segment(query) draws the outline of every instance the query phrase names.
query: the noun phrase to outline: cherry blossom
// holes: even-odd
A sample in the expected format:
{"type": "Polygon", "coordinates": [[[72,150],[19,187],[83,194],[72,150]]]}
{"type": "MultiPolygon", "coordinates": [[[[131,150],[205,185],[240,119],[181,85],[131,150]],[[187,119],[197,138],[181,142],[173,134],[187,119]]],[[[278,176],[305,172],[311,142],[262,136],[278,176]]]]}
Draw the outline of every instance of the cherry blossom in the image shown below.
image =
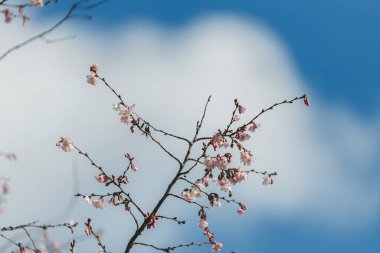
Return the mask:
{"type": "Polygon", "coordinates": [[[134,110],[135,105],[130,106],[126,106],[120,103],[118,104],[113,106],[114,110],[119,111],[119,115],[121,116],[120,120],[122,123],[129,124],[133,119],[132,114],[133,116],[134,110]]]}
{"type": "Polygon", "coordinates": [[[254,132],[260,127],[260,124],[258,124],[254,122],[253,122],[251,126],[249,127],[249,131],[254,132]]]}
{"type": "Polygon", "coordinates": [[[188,190],[186,190],[182,192],[182,197],[186,200],[190,202],[195,202],[196,199],[195,196],[193,196],[192,192],[188,190]]]}
{"type": "Polygon", "coordinates": [[[56,143],[56,146],[60,148],[64,151],[66,152],[71,151],[73,147],[72,143],[71,143],[69,138],[62,138],[61,140],[56,143]]]}
{"type": "Polygon", "coordinates": [[[97,76],[93,74],[85,76],[87,77],[87,83],[92,85],[96,85],[97,81],[97,76]]]}
{"type": "Polygon", "coordinates": [[[231,191],[231,187],[228,185],[228,181],[225,179],[223,178],[218,180],[218,184],[221,190],[226,192],[231,191]]]}
{"type": "Polygon", "coordinates": [[[9,9],[5,9],[1,12],[3,12],[4,18],[4,22],[6,23],[10,23],[12,20],[12,13],[9,9]]]}
{"type": "Polygon", "coordinates": [[[94,64],[90,66],[90,71],[92,72],[96,72],[98,69],[98,64],[94,64]]]}
{"type": "Polygon", "coordinates": [[[217,200],[213,200],[211,203],[211,206],[214,206],[221,207],[221,202],[217,200]]]}
{"type": "Polygon", "coordinates": [[[220,251],[222,249],[223,245],[221,242],[216,242],[212,248],[212,251],[220,251]]]}
{"type": "Polygon", "coordinates": [[[30,0],[30,5],[34,6],[43,7],[44,5],[44,1],[42,0],[30,0]]]}
{"type": "Polygon", "coordinates": [[[246,108],[240,105],[238,108],[240,114],[244,113],[246,110],[246,108]]]}
{"type": "Polygon", "coordinates": [[[237,114],[233,116],[233,120],[235,121],[239,121],[240,120],[240,116],[241,115],[237,114]]]}
{"type": "Polygon", "coordinates": [[[97,200],[93,200],[92,203],[93,206],[98,209],[103,209],[105,208],[104,201],[103,199],[95,199],[97,200]]]}
{"type": "Polygon", "coordinates": [[[241,141],[245,141],[250,139],[251,137],[249,134],[245,133],[240,133],[240,132],[236,135],[236,139],[240,140],[241,141]]]}
{"type": "Polygon", "coordinates": [[[223,137],[220,133],[216,133],[211,140],[211,143],[214,148],[215,149],[219,147],[225,146],[224,145],[224,141],[225,141],[223,137]]]}
{"type": "Polygon", "coordinates": [[[208,222],[206,220],[202,219],[199,221],[199,222],[198,226],[203,229],[207,228],[208,226],[208,222]]]}
{"type": "Polygon", "coordinates": [[[242,152],[241,153],[241,161],[244,165],[249,166],[254,160],[252,156],[249,152],[245,151],[244,151],[242,152]]]}
{"type": "Polygon", "coordinates": [[[131,169],[136,172],[138,171],[138,167],[133,163],[131,163],[131,169]]]}
{"type": "Polygon", "coordinates": [[[101,175],[95,176],[95,179],[100,183],[104,183],[108,181],[108,177],[104,174],[99,174],[101,175]]]}

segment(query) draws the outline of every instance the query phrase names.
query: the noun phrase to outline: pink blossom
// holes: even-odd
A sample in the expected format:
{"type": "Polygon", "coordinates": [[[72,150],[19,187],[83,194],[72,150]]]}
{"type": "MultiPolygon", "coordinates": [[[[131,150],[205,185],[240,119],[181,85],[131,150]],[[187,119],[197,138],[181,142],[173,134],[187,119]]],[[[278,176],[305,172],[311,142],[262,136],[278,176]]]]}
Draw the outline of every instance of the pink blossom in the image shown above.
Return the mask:
{"type": "Polygon", "coordinates": [[[240,119],[240,115],[237,114],[233,116],[233,120],[235,121],[239,121],[240,119]]]}
{"type": "Polygon", "coordinates": [[[30,5],[35,6],[43,7],[44,5],[44,1],[42,0],[30,0],[30,5]]]}
{"type": "Polygon", "coordinates": [[[208,227],[208,222],[206,220],[202,219],[198,222],[200,223],[198,224],[200,228],[204,229],[208,227]]]}
{"type": "Polygon", "coordinates": [[[241,161],[244,165],[248,166],[250,165],[253,160],[254,162],[252,155],[248,152],[245,151],[241,153],[241,161]]]}
{"type": "Polygon", "coordinates": [[[90,197],[89,196],[85,196],[84,199],[88,204],[91,204],[92,202],[90,197]]]}
{"type": "Polygon", "coordinates": [[[238,109],[240,114],[244,113],[246,110],[246,108],[242,106],[239,106],[238,109]]]}
{"type": "Polygon", "coordinates": [[[244,214],[246,210],[242,209],[244,208],[239,208],[237,211],[238,214],[240,215],[244,214]]]}
{"type": "Polygon", "coordinates": [[[228,181],[225,179],[223,178],[218,180],[218,184],[221,189],[222,190],[226,192],[229,191],[231,191],[231,187],[228,185],[228,181]]]}
{"type": "Polygon", "coordinates": [[[186,200],[190,202],[193,202],[197,199],[192,195],[191,191],[183,191],[182,193],[182,197],[186,200]]]}
{"type": "Polygon", "coordinates": [[[221,202],[217,200],[215,200],[211,202],[211,206],[214,206],[221,207],[221,202]]]}
{"type": "Polygon", "coordinates": [[[204,163],[207,169],[213,169],[214,167],[214,159],[208,156],[204,159],[204,163]]]}
{"type": "Polygon", "coordinates": [[[101,174],[97,176],[95,176],[95,178],[99,183],[103,183],[107,182],[108,178],[105,174],[101,174]]]}
{"type": "Polygon", "coordinates": [[[236,136],[237,139],[241,141],[245,141],[250,139],[251,137],[249,134],[245,133],[238,133],[236,136]]]}
{"type": "Polygon", "coordinates": [[[92,204],[95,208],[103,209],[105,208],[104,201],[103,199],[96,199],[98,200],[94,200],[93,199],[92,204]]]}
{"type": "Polygon", "coordinates": [[[249,129],[249,131],[253,132],[257,131],[255,130],[258,129],[260,126],[260,124],[258,124],[254,122],[253,122],[249,129]]]}
{"type": "Polygon", "coordinates": [[[212,248],[212,251],[220,251],[222,249],[223,245],[221,242],[216,242],[212,248]]]}
{"type": "Polygon", "coordinates": [[[136,172],[138,171],[138,167],[133,163],[131,163],[131,169],[136,172]]]}
{"type": "Polygon", "coordinates": [[[62,138],[58,143],[57,141],[56,146],[60,148],[66,152],[71,151],[73,147],[72,143],[71,143],[69,138],[62,138]]]}
{"type": "Polygon", "coordinates": [[[238,169],[235,169],[233,176],[229,178],[229,180],[233,185],[234,183],[234,185],[243,181],[247,179],[248,177],[248,173],[241,170],[241,168],[236,168],[238,169]]]}
{"type": "Polygon", "coordinates": [[[90,71],[92,72],[96,72],[98,69],[98,64],[94,64],[90,66],[90,71]]]}
{"type": "Polygon", "coordinates": [[[12,20],[12,13],[9,9],[5,9],[1,12],[3,12],[4,18],[4,22],[6,23],[10,23],[12,20]]]}
{"type": "Polygon", "coordinates": [[[211,143],[213,146],[215,150],[217,147],[222,147],[224,144],[224,140],[223,136],[219,133],[216,133],[211,140],[211,143]]]}
{"type": "Polygon", "coordinates": [[[87,83],[92,85],[96,85],[97,81],[97,76],[93,74],[85,76],[87,77],[87,83]]]}
{"type": "Polygon", "coordinates": [[[85,230],[85,234],[88,236],[92,234],[92,227],[89,225],[88,225],[85,230]]]}
{"type": "Polygon", "coordinates": [[[214,166],[222,170],[227,170],[229,165],[227,161],[222,157],[218,155],[215,159],[214,164],[214,166]]]}
{"type": "Polygon", "coordinates": [[[134,111],[134,105],[130,106],[126,106],[122,104],[119,103],[115,108],[115,104],[114,107],[114,109],[118,111],[119,111],[119,115],[121,116],[120,120],[122,123],[129,124],[132,120],[133,119],[132,115],[134,111]]]}

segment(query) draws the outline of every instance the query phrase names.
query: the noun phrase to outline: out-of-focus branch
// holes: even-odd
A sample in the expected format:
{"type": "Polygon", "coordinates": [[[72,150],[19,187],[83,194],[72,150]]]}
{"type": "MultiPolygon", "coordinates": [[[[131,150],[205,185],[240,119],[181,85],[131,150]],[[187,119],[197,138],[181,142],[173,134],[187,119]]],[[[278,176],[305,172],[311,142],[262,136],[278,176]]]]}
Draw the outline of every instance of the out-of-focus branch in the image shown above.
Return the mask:
{"type": "MultiPolygon", "coordinates": [[[[64,17],[55,24],[50,28],[24,41],[10,48],[6,51],[0,55],[0,60],[2,60],[6,57],[11,53],[32,42],[39,39],[46,40],[45,36],[49,34],[55,30],[68,20],[75,17],[77,18],[79,17],[87,19],[91,19],[91,16],[76,16],[74,15],[75,11],[80,9],[89,10],[94,8],[108,1],[109,0],[97,0],[96,2],[92,3],[91,4],[91,0],[82,0],[75,2],[70,8],[64,17]]],[[[47,1],[48,4],[51,1],[47,1]]],[[[15,7],[19,7],[19,5],[17,6],[13,6],[15,7]]],[[[51,44],[51,40],[47,40],[50,42],[51,44]]],[[[2,5],[6,6],[6,4],[2,5]]]]}

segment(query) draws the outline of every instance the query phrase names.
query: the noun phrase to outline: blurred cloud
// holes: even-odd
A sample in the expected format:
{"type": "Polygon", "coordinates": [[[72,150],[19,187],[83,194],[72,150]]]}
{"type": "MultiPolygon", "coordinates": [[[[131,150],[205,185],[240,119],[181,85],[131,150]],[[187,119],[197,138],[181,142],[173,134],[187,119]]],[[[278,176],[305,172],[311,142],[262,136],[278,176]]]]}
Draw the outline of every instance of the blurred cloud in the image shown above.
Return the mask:
{"type": "MultiPolygon", "coordinates": [[[[140,22],[126,26],[118,31],[95,33],[79,30],[77,39],[50,45],[37,43],[21,49],[0,63],[1,86],[0,101],[0,123],[1,149],[16,151],[20,162],[12,164],[1,162],[5,174],[12,177],[12,193],[7,204],[8,212],[2,215],[10,223],[55,217],[70,200],[72,185],[72,159],[78,160],[80,165],[80,187],[82,193],[104,190],[93,182],[93,175],[97,174],[83,159],[74,154],[64,154],[54,146],[60,136],[69,136],[77,144],[93,155],[97,161],[116,174],[126,163],[121,156],[126,152],[133,154],[141,170],[132,177],[131,190],[147,209],[152,208],[151,200],[157,199],[163,192],[162,185],[177,168],[169,158],[162,159],[162,152],[140,136],[131,136],[127,127],[119,123],[118,115],[111,109],[116,100],[103,86],[90,87],[85,81],[89,64],[100,63],[100,72],[129,103],[136,103],[136,110],[152,123],[180,135],[191,136],[208,95],[212,98],[202,135],[210,135],[226,124],[236,97],[248,110],[243,121],[275,102],[307,93],[310,95],[312,106],[307,108],[301,103],[287,105],[266,114],[258,121],[263,125],[249,142],[257,161],[253,166],[259,170],[278,171],[279,175],[272,187],[261,187],[261,178],[252,176],[250,181],[236,188],[235,197],[245,202],[253,213],[249,217],[256,221],[261,217],[300,217],[312,225],[321,224],[329,229],[336,229],[368,225],[379,216],[379,184],[371,177],[379,163],[378,152],[380,147],[379,120],[363,120],[360,115],[353,114],[348,107],[329,101],[323,101],[314,95],[293,65],[292,61],[280,39],[262,24],[230,16],[210,16],[201,19],[182,30],[169,29],[148,23],[140,22]],[[18,211],[26,206],[29,211],[27,215],[18,211]]],[[[85,220],[86,216],[111,217],[109,221],[98,217],[98,224],[122,231],[111,240],[122,240],[131,232],[124,228],[133,225],[122,217],[122,211],[108,209],[102,213],[79,201],[74,218],[85,220]]],[[[174,153],[181,155],[185,146],[176,142],[166,141],[174,153]]],[[[15,41],[24,36],[5,27],[15,41]]],[[[8,39],[0,41],[1,49],[12,43],[8,39]]],[[[71,33],[76,28],[72,27],[61,33],[71,33]]],[[[33,29],[22,32],[33,34],[33,29]]]]}

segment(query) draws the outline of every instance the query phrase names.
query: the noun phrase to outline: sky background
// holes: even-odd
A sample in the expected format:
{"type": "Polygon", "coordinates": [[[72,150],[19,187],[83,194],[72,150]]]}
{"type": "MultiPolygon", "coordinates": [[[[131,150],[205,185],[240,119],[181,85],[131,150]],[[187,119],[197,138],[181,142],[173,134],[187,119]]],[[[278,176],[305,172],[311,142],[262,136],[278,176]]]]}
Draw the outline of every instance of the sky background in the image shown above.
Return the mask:
{"type": "MultiPolygon", "coordinates": [[[[374,1],[157,1],[110,1],[91,12],[94,18],[91,22],[71,21],[51,37],[78,34],[76,39],[49,45],[39,42],[21,49],[0,62],[1,86],[0,104],[1,150],[12,150],[19,154],[20,162],[0,161],[5,175],[12,177],[12,190],[1,222],[18,223],[38,218],[42,220],[57,216],[72,198],[72,163],[78,163],[82,192],[101,189],[91,180],[95,173],[78,155],[61,153],[53,146],[59,136],[70,136],[74,142],[94,154],[97,160],[116,171],[125,164],[121,156],[127,150],[136,156],[142,171],[132,177],[143,189],[130,185],[147,208],[160,194],[160,186],[154,178],[164,179],[166,174],[173,172],[170,160],[161,159],[160,152],[138,136],[131,136],[110,107],[116,100],[101,87],[89,87],[85,82],[88,66],[95,62],[100,64],[102,72],[127,99],[137,104],[137,111],[158,124],[179,134],[188,135],[199,116],[207,96],[212,93],[213,98],[204,134],[211,134],[225,123],[232,107],[233,98],[237,97],[253,116],[262,108],[282,99],[308,93],[312,106],[306,109],[301,102],[262,117],[262,128],[249,142],[258,160],[255,166],[280,172],[273,187],[262,187],[260,177],[254,177],[236,189],[236,197],[247,203],[249,211],[242,218],[236,215],[235,206],[214,211],[210,220],[218,239],[224,243],[226,252],[375,252],[380,249],[380,187],[379,183],[380,115],[377,97],[380,93],[379,76],[380,43],[379,22],[380,2],[374,1]],[[26,205],[31,211],[26,215],[19,210],[26,205]]],[[[114,252],[120,252],[123,247],[119,242],[130,234],[125,228],[131,225],[120,210],[97,211],[79,200],[70,216],[79,221],[92,215],[105,232],[105,241],[114,252]]],[[[29,27],[22,29],[16,25],[0,25],[1,33],[12,35],[4,37],[0,43],[2,51],[48,26],[63,14],[66,6],[61,4],[48,10],[40,9],[29,27]]],[[[185,229],[165,224],[157,231],[159,238],[150,230],[144,239],[157,241],[164,246],[168,239],[180,242],[202,240],[201,231],[190,223],[185,229]]],[[[195,210],[183,209],[174,201],[168,212],[176,210],[196,223],[195,210]]],[[[180,155],[182,150],[178,143],[167,142],[180,155]]],[[[94,242],[83,242],[85,250],[93,247],[94,242]]],[[[210,252],[206,246],[197,252],[210,252]]]]}

